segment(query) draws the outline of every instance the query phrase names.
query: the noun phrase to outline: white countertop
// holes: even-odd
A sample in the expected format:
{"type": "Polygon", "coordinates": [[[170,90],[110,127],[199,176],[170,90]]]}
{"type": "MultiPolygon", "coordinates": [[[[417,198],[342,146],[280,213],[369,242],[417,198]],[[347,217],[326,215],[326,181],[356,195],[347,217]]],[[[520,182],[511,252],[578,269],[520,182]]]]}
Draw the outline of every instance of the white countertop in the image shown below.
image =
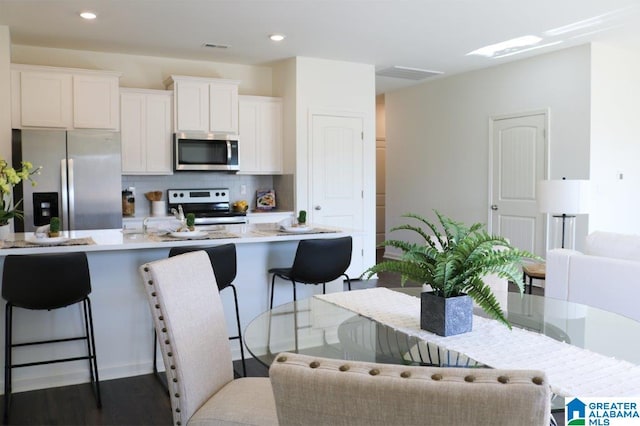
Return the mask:
{"type": "MultiPolygon", "coordinates": [[[[343,229],[321,226],[322,229],[331,229],[337,231],[329,233],[303,233],[292,235],[277,235],[275,227],[251,227],[244,225],[227,225],[223,227],[226,232],[236,234],[238,238],[224,238],[164,241],[160,242],[152,239],[147,235],[140,233],[125,233],[120,229],[112,229],[77,231],[66,231],[61,233],[61,237],[74,238],[84,238],[91,237],[96,244],[84,245],[69,245],[65,246],[55,245],[0,249],[0,257],[12,254],[56,253],[81,251],[88,252],[166,248],[182,246],[216,245],[230,243],[242,244],[251,243],[262,243],[308,239],[313,238],[334,238],[339,236],[354,235],[358,233],[343,229]]],[[[34,233],[17,233],[11,235],[9,239],[14,241],[35,239],[34,233]]]]}

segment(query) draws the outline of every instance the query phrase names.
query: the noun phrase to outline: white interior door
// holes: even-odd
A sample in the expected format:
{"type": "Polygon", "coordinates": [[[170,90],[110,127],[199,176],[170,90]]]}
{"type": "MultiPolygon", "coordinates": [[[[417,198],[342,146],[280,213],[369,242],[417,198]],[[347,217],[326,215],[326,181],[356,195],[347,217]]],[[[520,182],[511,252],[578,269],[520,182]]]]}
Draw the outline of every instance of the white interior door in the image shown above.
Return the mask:
{"type": "MultiPolygon", "coordinates": [[[[364,225],[363,196],[363,119],[356,117],[321,115],[312,115],[312,127],[310,184],[311,188],[310,211],[312,223],[358,230],[362,230],[364,225]]],[[[354,238],[353,242],[354,246],[351,270],[358,274],[361,272],[362,254],[362,240],[354,238]]]]}
{"type": "Polygon", "coordinates": [[[492,120],[492,167],[490,179],[491,193],[490,233],[507,237],[513,245],[519,248],[530,251],[541,256],[545,255],[543,215],[538,212],[536,200],[536,185],[539,180],[545,179],[547,167],[546,160],[547,145],[546,134],[547,119],[546,112],[524,116],[517,116],[492,120]]]}

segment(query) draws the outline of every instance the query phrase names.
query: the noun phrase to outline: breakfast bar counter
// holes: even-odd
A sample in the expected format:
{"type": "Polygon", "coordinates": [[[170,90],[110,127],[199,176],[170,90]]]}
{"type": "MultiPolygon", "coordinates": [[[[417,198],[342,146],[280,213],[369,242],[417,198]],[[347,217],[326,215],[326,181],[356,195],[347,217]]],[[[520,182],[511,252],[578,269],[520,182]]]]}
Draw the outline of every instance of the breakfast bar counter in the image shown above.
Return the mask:
{"type": "MultiPolygon", "coordinates": [[[[139,272],[141,264],[167,257],[171,247],[204,247],[235,242],[237,253],[237,276],[233,283],[237,286],[242,329],[255,317],[269,308],[269,268],[291,265],[299,240],[313,238],[334,238],[359,233],[327,227],[316,228],[311,232],[283,232],[274,227],[263,226],[255,228],[244,225],[229,225],[225,227],[206,231],[206,235],[198,234],[198,239],[178,238],[160,233],[129,233],[119,229],[63,232],[60,239],[38,239],[33,233],[15,234],[5,241],[0,249],[0,267],[4,262],[4,256],[46,253],[87,252],[92,288],[91,298],[93,311],[99,373],[102,380],[146,374],[152,372],[152,322],[139,272]]],[[[49,312],[14,309],[14,341],[38,338],[60,338],[79,333],[80,304],[49,312]]],[[[13,372],[13,392],[88,382],[89,374],[84,361],[18,369],[13,372]]],[[[34,361],[54,350],[57,357],[73,356],[85,350],[80,342],[69,342],[52,347],[30,347],[14,349],[14,359],[26,362],[34,361]]],[[[221,292],[230,334],[236,334],[232,292],[221,292]]],[[[274,303],[279,304],[292,300],[291,285],[276,284],[274,303]]],[[[298,297],[309,297],[322,289],[316,286],[300,286],[298,297]]],[[[362,266],[354,262],[348,272],[351,277],[357,277],[362,271],[362,266]]],[[[342,283],[338,281],[327,284],[327,292],[342,291],[342,283]]],[[[233,358],[239,359],[238,341],[232,341],[233,358]]],[[[51,277],[51,286],[64,286],[51,277]]],[[[163,365],[159,352],[157,358],[159,367],[163,365]]]]}

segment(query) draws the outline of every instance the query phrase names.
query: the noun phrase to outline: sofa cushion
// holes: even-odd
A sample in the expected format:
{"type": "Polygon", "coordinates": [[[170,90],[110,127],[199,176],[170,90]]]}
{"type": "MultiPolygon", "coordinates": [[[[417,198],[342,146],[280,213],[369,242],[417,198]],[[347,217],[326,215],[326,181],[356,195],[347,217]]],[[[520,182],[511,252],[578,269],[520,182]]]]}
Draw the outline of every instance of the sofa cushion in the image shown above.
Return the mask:
{"type": "Polygon", "coordinates": [[[623,234],[608,232],[596,231],[587,236],[585,244],[585,254],[605,257],[640,261],[640,235],[623,234]]]}

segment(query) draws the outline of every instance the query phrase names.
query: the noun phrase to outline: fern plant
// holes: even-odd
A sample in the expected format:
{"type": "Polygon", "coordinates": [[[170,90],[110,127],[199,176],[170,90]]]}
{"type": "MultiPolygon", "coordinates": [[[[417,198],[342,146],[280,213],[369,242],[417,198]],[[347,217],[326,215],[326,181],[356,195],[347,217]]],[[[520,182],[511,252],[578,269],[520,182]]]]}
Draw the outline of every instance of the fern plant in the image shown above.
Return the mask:
{"type": "Polygon", "coordinates": [[[483,280],[486,275],[493,274],[516,283],[522,295],[524,288],[521,271],[519,267],[524,259],[539,259],[536,255],[513,247],[504,237],[488,235],[479,222],[468,227],[445,216],[436,211],[439,225],[430,222],[420,215],[409,213],[402,216],[419,221],[423,226],[405,224],[394,227],[390,231],[403,230],[410,230],[420,235],[425,242],[420,244],[397,240],[386,240],[379,246],[390,246],[402,250],[403,254],[399,260],[384,261],[369,268],[363,274],[367,279],[378,272],[392,272],[401,274],[401,282],[403,287],[407,280],[430,285],[435,295],[447,298],[467,294],[490,316],[511,327],[491,289],[483,280]],[[425,228],[431,231],[431,236],[425,228]]]}

